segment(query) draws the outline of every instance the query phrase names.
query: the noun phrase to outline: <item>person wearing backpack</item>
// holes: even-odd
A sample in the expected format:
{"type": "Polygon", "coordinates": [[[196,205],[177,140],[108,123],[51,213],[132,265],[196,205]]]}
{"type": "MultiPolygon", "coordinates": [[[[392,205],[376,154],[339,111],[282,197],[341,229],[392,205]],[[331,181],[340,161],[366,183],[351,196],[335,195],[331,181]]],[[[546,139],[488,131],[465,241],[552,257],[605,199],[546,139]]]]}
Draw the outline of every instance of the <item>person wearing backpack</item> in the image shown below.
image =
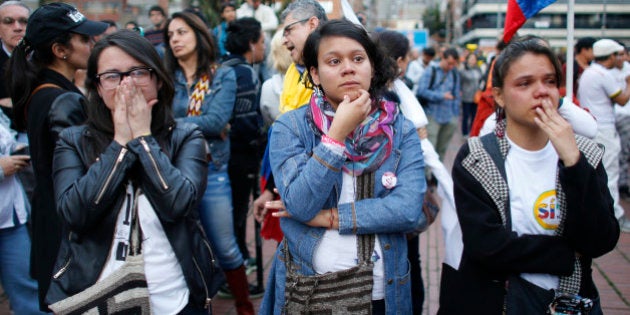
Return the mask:
{"type": "Polygon", "coordinates": [[[427,126],[428,138],[430,142],[435,144],[436,150],[442,160],[447,147],[457,127],[459,112],[459,105],[461,101],[460,82],[457,67],[459,60],[459,54],[455,48],[449,48],[444,51],[442,58],[437,66],[432,65],[425,70],[420,80],[417,95],[421,103],[425,108],[429,122],[427,126]]]}
{"type": "MultiPolygon", "coordinates": [[[[228,173],[232,187],[232,198],[234,225],[234,231],[238,246],[247,265],[250,257],[246,242],[247,214],[249,210],[250,194],[255,198],[259,195],[258,188],[258,176],[262,154],[265,147],[266,136],[263,130],[263,119],[259,108],[260,100],[260,82],[256,71],[252,65],[263,61],[265,56],[265,37],[261,27],[261,23],[250,17],[239,18],[228,25],[225,46],[229,54],[222,62],[222,66],[231,68],[235,71],[237,85],[235,105],[230,122],[230,159],[228,163],[228,173]]],[[[254,287],[250,285],[250,296],[258,293],[254,287]]]]}

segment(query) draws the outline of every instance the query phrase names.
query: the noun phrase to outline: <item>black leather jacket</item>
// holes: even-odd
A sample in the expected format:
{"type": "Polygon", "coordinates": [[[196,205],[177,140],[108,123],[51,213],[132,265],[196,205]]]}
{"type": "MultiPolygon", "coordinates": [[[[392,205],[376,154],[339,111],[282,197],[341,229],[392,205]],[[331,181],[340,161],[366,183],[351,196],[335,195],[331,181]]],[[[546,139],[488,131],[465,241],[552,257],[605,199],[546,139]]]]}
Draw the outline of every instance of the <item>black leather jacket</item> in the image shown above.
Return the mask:
{"type": "Polygon", "coordinates": [[[208,285],[218,268],[198,219],[197,205],[206,187],[207,168],[205,139],[196,126],[189,124],[179,124],[170,129],[169,141],[161,147],[153,136],[144,136],[132,140],[124,147],[113,140],[95,161],[90,161],[87,154],[92,148],[91,134],[86,126],[68,128],[61,133],[55,152],[53,167],[55,193],[58,213],[64,225],[64,233],[46,302],[50,304],[82,291],[96,282],[106,261],[111,247],[118,213],[124,197],[125,187],[129,179],[138,184],[154,208],[180,264],[190,292],[190,302],[197,307],[209,308],[210,300],[208,285]]]}

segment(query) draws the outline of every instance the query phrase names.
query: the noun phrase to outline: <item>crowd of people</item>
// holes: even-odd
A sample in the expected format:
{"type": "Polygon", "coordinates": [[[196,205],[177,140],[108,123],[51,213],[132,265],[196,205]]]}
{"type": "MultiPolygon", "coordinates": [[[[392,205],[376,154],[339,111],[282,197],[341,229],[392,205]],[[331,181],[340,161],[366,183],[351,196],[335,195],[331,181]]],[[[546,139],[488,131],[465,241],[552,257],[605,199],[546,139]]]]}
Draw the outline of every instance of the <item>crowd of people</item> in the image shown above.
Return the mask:
{"type": "Polygon", "coordinates": [[[119,29],[117,20],[91,21],[70,4],[51,3],[32,10],[21,2],[10,0],[0,4],[0,68],[4,74],[0,82],[0,281],[15,314],[50,313],[120,271],[139,251],[143,260],[144,306],[155,314],[210,314],[214,294],[232,297],[238,315],[315,313],[384,314],[421,314],[425,299],[418,240],[440,211],[446,256],[442,269],[439,314],[531,314],[572,309],[601,315],[601,302],[592,279],[591,261],[613,249],[621,232],[630,232],[630,221],[619,200],[630,199],[630,65],[627,47],[611,39],[580,38],[575,45],[573,98],[565,98],[566,67],[543,37],[525,35],[497,45],[497,53],[488,61],[480,51],[441,44],[419,50],[400,32],[385,29],[367,30],[355,15],[331,19],[317,0],[295,0],[279,13],[259,0],[220,3],[221,22],[212,28],[199,10],[189,9],[170,14],[158,5],[147,10],[152,26],[145,29],[132,20],[119,29]],[[250,284],[247,276],[256,262],[246,243],[248,215],[262,223],[265,238],[279,241],[264,287],[250,284]],[[458,131],[465,140],[450,171],[444,166],[445,151],[458,131]],[[251,298],[264,296],[258,311],[251,298]],[[439,208],[432,203],[436,196],[442,200],[439,208]]]}

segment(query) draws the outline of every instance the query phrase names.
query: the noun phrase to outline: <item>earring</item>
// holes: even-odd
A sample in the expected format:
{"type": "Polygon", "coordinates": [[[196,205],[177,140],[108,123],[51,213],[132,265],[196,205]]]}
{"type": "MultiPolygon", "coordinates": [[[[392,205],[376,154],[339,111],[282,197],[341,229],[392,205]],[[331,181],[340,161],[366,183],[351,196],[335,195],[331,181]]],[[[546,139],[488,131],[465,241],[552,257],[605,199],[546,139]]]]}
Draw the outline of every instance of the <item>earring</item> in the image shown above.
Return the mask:
{"type": "Polygon", "coordinates": [[[67,56],[65,54],[62,58],[63,60],[67,60],[67,56]]]}
{"type": "Polygon", "coordinates": [[[323,96],[323,92],[321,88],[321,85],[315,85],[314,88],[314,92],[317,97],[320,98],[323,96]]]}

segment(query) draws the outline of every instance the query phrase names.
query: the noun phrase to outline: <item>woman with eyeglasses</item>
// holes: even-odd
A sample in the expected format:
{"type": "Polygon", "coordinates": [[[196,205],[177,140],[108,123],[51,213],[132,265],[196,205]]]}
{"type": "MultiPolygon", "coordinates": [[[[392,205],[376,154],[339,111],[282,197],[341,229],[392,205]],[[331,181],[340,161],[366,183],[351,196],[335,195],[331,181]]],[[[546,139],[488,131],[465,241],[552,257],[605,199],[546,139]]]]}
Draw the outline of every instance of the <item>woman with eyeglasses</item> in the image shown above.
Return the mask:
{"type": "Polygon", "coordinates": [[[85,125],[66,129],[60,134],[53,165],[55,194],[64,231],[51,285],[46,298],[47,303],[51,304],[83,291],[116,271],[125,261],[133,218],[137,218],[141,228],[142,238],[141,246],[152,314],[207,314],[211,311],[208,287],[212,272],[209,262],[213,259],[195,210],[205,189],[207,168],[205,142],[202,134],[194,124],[175,122],[171,108],[174,92],[170,78],[153,46],[136,32],[121,30],[102,39],[97,43],[88,61],[86,85],[88,89],[87,121],[85,125]],[[137,203],[137,213],[132,209],[137,203]]]}
{"type": "Polygon", "coordinates": [[[6,80],[14,108],[14,122],[18,131],[22,132],[26,131],[29,139],[31,159],[36,181],[33,193],[31,219],[32,225],[31,274],[38,283],[40,308],[45,312],[48,307],[42,302],[49,286],[53,266],[61,236],[61,224],[55,208],[55,201],[53,197],[52,164],[54,147],[60,131],[64,128],[84,122],[83,95],[72,82],[77,69],[84,69],[93,44],[90,37],[105,32],[107,24],[88,20],[75,8],[70,5],[62,3],[51,3],[36,10],[28,20],[24,37],[13,50],[10,60],[6,67],[8,76],[6,80]]]}
{"type": "Polygon", "coordinates": [[[253,305],[249,298],[250,292],[244,265],[244,260],[236,241],[234,230],[231,185],[228,174],[228,162],[230,158],[230,127],[229,122],[232,116],[237,94],[236,74],[232,67],[219,65],[216,61],[217,49],[207,28],[200,18],[193,13],[187,12],[174,13],[165,28],[165,64],[174,79],[175,95],[173,106],[173,112],[177,121],[194,123],[199,126],[205,138],[209,150],[207,165],[208,169],[207,188],[201,199],[199,209],[201,221],[208,237],[216,251],[220,266],[224,270],[231,293],[235,299],[235,304],[238,314],[254,314],[253,305]]]}

